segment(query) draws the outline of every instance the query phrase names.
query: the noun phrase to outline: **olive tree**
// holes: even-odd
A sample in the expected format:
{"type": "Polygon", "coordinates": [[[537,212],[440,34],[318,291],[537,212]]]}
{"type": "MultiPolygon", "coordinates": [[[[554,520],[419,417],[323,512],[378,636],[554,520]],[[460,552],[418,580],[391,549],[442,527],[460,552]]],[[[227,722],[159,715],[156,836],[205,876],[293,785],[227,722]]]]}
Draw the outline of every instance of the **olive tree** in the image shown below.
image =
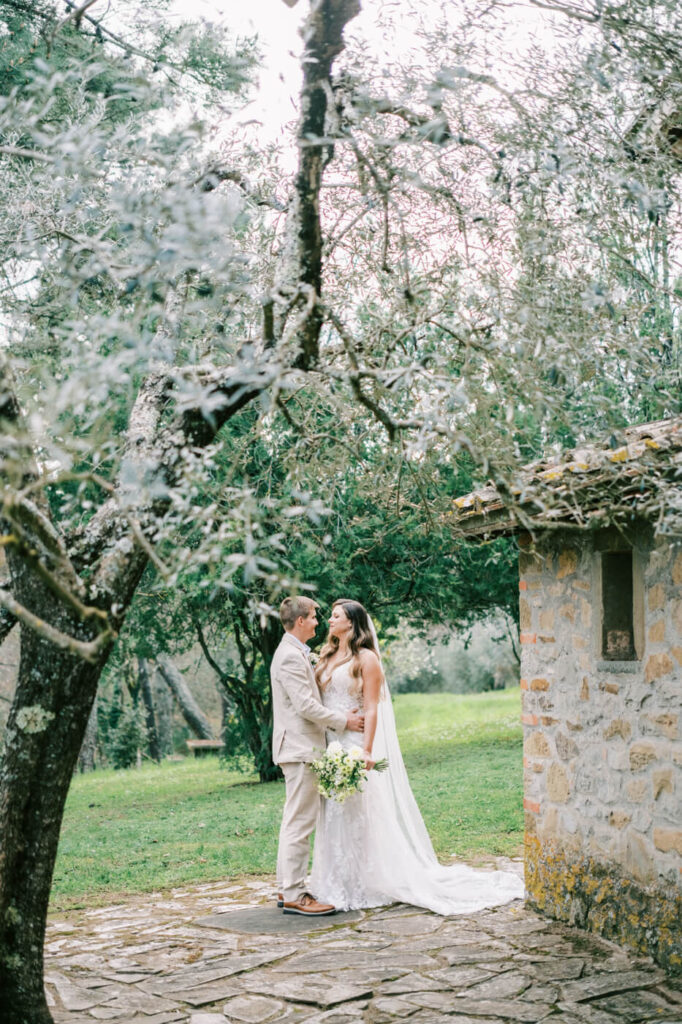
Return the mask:
{"type": "MultiPolygon", "coordinates": [[[[300,116],[294,133],[299,165],[291,180],[272,181],[272,154],[257,152],[232,131],[212,150],[213,127],[238,102],[249,54],[230,55],[201,29],[166,34],[155,3],[143,4],[135,30],[112,29],[92,4],[76,9],[8,0],[1,12],[30,10],[40,28],[4,74],[0,121],[3,340],[0,397],[3,539],[9,575],[0,589],[3,634],[18,625],[21,637],[19,680],[7,727],[0,779],[0,1006],[9,1024],[50,1021],[42,986],[42,949],[50,885],[64,803],[100,678],[149,563],[171,589],[193,565],[214,564],[212,586],[226,592],[234,578],[262,580],[268,598],[296,578],[245,473],[237,472],[216,503],[202,499],[240,441],[229,425],[246,408],[258,409],[266,440],[273,417],[289,424],[292,444],[276,451],[293,485],[312,452],[324,471],[317,488],[289,508],[303,520],[336,491],[334,480],[357,460],[359,432],[369,429],[374,450],[398,446],[400,475],[434,462],[435,514],[445,511],[462,458],[513,502],[521,463],[550,445],[570,445],[599,430],[617,433],[631,418],[680,412],[678,286],[680,214],[673,129],[660,120],[679,94],[677,5],[628,0],[617,9],[549,3],[554,45],[499,61],[508,5],[461,4],[454,24],[446,19],[422,34],[418,56],[386,56],[382,75],[360,37],[342,51],[360,0],[312,0],[303,15],[300,116]],[[316,410],[325,408],[329,426],[321,432],[316,410]]],[[[679,485],[654,492],[670,529],[680,525],[679,485]]],[[[293,489],[274,494],[283,509],[293,489]]]]}

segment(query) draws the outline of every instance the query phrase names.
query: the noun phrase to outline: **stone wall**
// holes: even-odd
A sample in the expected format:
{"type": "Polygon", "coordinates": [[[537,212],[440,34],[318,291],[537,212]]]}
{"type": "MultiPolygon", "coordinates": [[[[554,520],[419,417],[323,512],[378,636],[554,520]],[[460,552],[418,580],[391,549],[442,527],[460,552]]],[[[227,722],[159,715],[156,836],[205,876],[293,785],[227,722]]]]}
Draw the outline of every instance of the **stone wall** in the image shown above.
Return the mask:
{"type": "Polygon", "coordinates": [[[634,541],[635,593],[640,609],[636,615],[637,661],[608,663],[601,659],[601,582],[599,534],[552,534],[534,544],[522,538],[520,569],[521,682],[523,697],[526,845],[526,883],[531,903],[549,915],[590,929],[652,956],[670,971],[682,973],[682,746],[680,723],[682,708],[682,548],[640,537],[634,541]]]}

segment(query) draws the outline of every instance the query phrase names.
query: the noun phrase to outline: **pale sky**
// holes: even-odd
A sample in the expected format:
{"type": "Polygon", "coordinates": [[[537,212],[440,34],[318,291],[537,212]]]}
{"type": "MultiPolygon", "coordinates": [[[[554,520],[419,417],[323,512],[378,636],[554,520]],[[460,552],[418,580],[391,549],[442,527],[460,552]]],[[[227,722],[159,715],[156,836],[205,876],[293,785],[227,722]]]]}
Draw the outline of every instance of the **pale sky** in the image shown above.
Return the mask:
{"type": "MultiPolygon", "coordinates": [[[[247,4],[237,0],[174,0],[174,8],[180,17],[223,22],[236,35],[257,35],[264,57],[259,74],[260,87],[257,96],[247,109],[236,116],[239,123],[251,118],[262,122],[261,136],[271,140],[282,140],[282,126],[296,117],[300,78],[299,54],[301,49],[301,40],[298,31],[309,9],[308,0],[298,0],[292,9],[282,0],[251,0],[247,4]]],[[[409,50],[414,44],[417,24],[434,25],[444,14],[452,27],[460,18],[458,0],[361,0],[362,12],[347,26],[346,37],[356,35],[369,41],[379,66],[392,52],[409,50]],[[391,38],[387,39],[378,22],[382,12],[390,17],[391,38]]],[[[520,0],[509,5],[504,40],[504,51],[524,51],[533,37],[541,37],[544,46],[548,43],[548,16],[520,0]]],[[[501,59],[500,74],[505,77],[501,59]]]]}

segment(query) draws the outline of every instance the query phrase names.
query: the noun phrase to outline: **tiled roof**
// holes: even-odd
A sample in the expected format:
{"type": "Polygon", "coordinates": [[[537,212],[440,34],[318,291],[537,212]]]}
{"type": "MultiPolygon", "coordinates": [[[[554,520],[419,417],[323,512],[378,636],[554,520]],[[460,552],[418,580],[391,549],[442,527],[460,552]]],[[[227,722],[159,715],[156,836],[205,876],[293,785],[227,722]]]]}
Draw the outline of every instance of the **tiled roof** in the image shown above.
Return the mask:
{"type": "Polygon", "coordinates": [[[682,522],[682,415],[674,418],[634,426],[624,430],[620,444],[614,444],[612,439],[583,446],[553,458],[539,460],[521,468],[516,479],[506,492],[491,484],[454,500],[452,524],[458,533],[473,536],[510,532],[532,526],[547,526],[569,522],[586,526],[606,525],[620,518],[637,514],[651,518],[660,516],[663,503],[656,498],[666,490],[666,505],[670,506],[670,493],[677,496],[670,509],[682,522]]]}

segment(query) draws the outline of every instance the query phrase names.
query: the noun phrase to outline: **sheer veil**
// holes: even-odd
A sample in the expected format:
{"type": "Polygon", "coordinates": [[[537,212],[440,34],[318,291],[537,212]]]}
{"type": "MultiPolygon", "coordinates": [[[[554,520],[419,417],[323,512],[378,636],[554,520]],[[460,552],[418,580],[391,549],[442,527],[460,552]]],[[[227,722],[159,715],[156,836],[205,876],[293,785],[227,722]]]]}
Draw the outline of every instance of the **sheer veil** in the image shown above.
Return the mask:
{"type": "Polygon", "coordinates": [[[390,766],[384,776],[387,783],[384,796],[390,800],[391,808],[397,820],[403,824],[404,830],[412,848],[422,862],[438,864],[432,844],[410,786],[401,752],[392,701],[382,662],[377,633],[372,618],[368,615],[369,623],[375,650],[381,666],[384,680],[377,710],[377,726],[373,746],[373,756],[375,760],[386,758],[390,766]]]}
{"type": "MultiPolygon", "coordinates": [[[[478,870],[461,863],[444,866],[438,862],[427,830],[410,786],[400,747],[390,692],[381,664],[384,682],[377,712],[377,725],[372,751],[373,759],[385,757],[389,763],[388,770],[382,773],[371,772],[366,789],[367,811],[371,824],[372,844],[367,853],[367,872],[376,893],[384,893],[387,901],[399,900],[443,914],[461,914],[500,904],[524,895],[523,882],[515,872],[478,870]]],[[[376,654],[381,662],[376,630],[370,616],[369,621],[376,654]]]]}

